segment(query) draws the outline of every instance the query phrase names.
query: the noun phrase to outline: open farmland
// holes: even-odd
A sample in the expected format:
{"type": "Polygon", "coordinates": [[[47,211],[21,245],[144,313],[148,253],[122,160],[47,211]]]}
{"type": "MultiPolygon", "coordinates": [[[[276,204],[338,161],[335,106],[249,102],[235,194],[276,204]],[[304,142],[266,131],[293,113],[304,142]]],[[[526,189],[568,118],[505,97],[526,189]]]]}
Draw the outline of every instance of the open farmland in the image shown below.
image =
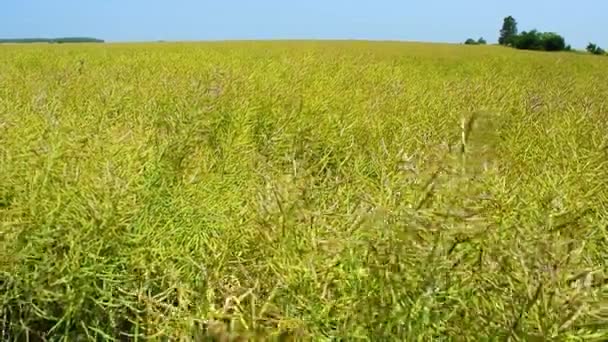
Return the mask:
{"type": "Polygon", "coordinates": [[[213,43],[0,46],[0,324],[4,339],[100,339],[124,337],[226,338],[349,339],[521,338],[604,339],[608,338],[608,58],[573,54],[526,52],[491,46],[353,42],[237,42],[213,43]]]}

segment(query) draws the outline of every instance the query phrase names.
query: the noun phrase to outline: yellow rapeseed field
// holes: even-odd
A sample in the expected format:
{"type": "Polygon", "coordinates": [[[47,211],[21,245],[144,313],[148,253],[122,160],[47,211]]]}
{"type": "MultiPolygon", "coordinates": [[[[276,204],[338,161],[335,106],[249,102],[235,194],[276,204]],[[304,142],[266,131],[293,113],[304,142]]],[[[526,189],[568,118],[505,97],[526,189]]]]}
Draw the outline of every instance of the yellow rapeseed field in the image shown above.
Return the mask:
{"type": "Polygon", "coordinates": [[[608,329],[608,58],[572,53],[523,52],[501,47],[383,42],[276,42],[259,42],[0,46],[0,340],[197,339],[235,340],[254,339],[314,340],[335,339],[403,340],[466,339],[607,339],[608,329]]]}

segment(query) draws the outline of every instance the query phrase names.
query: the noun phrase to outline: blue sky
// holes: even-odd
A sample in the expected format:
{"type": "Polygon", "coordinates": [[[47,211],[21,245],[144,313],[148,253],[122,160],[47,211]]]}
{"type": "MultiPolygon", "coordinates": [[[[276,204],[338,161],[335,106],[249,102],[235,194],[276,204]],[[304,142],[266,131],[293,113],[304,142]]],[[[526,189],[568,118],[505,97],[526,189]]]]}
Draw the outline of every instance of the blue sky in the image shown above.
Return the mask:
{"type": "Polygon", "coordinates": [[[237,0],[31,0],[2,0],[0,15],[0,38],[75,36],[92,36],[112,41],[253,39],[357,39],[462,42],[467,38],[483,36],[490,42],[496,41],[503,16],[512,15],[519,21],[520,30],[536,28],[560,33],[575,47],[583,47],[590,41],[608,48],[608,27],[605,23],[608,12],[608,0],[509,0],[505,1],[471,0],[237,0]]]}

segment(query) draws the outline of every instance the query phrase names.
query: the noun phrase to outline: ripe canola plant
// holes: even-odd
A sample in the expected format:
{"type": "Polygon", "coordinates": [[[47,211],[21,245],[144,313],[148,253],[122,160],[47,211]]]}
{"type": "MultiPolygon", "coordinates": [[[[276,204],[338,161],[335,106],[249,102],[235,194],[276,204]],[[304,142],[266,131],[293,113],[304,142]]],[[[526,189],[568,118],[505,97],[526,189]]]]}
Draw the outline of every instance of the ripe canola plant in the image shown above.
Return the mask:
{"type": "Polygon", "coordinates": [[[0,46],[0,326],[3,340],[151,340],[344,339],[397,340],[470,339],[608,339],[608,58],[576,54],[517,51],[501,47],[385,42],[252,42],[0,46]]]}

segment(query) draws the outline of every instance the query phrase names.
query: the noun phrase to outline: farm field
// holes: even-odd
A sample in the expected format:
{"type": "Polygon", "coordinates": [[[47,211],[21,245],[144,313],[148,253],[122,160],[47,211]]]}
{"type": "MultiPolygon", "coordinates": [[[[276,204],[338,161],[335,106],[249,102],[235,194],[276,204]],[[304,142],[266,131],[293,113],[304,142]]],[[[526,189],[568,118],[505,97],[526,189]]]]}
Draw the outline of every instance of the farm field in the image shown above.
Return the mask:
{"type": "Polygon", "coordinates": [[[386,42],[258,42],[0,46],[0,339],[30,340],[189,339],[243,340],[250,339],[316,340],[335,339],[406,340],[463,339],[606,340],[608,330],[608,58],[570,53],[523,52],[500,47],[386,42]]]}

